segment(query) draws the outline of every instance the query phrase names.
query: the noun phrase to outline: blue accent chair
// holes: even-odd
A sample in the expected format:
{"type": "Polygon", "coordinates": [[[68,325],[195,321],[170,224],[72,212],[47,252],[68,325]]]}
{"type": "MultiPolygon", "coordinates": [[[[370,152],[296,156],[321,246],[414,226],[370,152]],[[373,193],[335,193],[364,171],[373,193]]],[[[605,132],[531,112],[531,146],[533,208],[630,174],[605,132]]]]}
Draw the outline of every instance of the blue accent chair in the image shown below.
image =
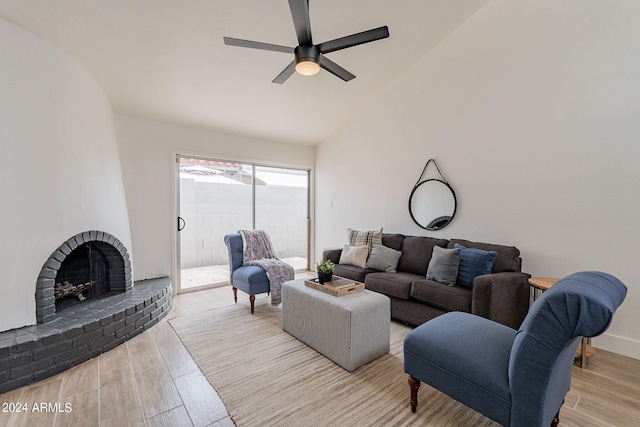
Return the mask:
{"type": "Polygon", "coordinates": [[[498,323],[468,313],[450,312],[429,321],[413,330],[404,339],[404,370],[409,376],[412,412],[416,412],[418,389],[422,381],[505,426],[557,426],[560,408],[569,389],[575,354],[582,337],[592,337],[602,334],[608,327],[615,311],[625,298],[627,289],[619,280],[609,274],[598,272],[583,272],[573,274],[559,281],[534,302],[518,331],[498,323]]]}
{"type": "Polygon", "coordinates": [[[270,292],[270,286],[268,278],[264,269],[258,266],[248,265],[243,265],[243,241],[240,233],[233,233],[224,236],[224,240],[228,250],[230,275],[230,282],[233,289],[234,296],[234,300],[237,304],[237,290],[239,289],[249,295],[251,309],[251,313],[254,314],[254,309],[255,295],[270,292]]]}

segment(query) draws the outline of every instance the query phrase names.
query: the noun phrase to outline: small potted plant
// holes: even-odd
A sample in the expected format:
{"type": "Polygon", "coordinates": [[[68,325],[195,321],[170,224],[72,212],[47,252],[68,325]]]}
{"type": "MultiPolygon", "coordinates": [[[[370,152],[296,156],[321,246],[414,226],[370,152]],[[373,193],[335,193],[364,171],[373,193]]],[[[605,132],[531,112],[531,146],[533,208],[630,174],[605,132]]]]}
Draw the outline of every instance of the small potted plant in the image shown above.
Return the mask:
{"type": "Polygon", "coordinates": [[[323,283],[332,281],[332,277],[335,265],[332,261],[328,260],[326,261],[322,261],[317,264],[316,269],[318,276],[318,280],[320,284],[325,284],[323,283]]]}

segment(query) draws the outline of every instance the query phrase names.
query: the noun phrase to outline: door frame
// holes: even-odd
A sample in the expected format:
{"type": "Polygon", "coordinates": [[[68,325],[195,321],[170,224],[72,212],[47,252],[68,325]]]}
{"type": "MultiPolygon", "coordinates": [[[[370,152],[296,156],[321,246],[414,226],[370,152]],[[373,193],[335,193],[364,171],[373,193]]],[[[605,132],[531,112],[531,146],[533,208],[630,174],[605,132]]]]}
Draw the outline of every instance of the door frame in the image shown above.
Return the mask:
{"type": "MultiPolygon", "coordinates": [[[[307,270],[311,270],[312,261],[315,257],[315,222],[314,218],[315,208],[315,174],[313,165],[287,163],[283,163],[245,158],[240,156],[231,158],[227,156],[219,156],[212,154],[192,154],[184,150],[172,150],[171,160],[173,169],[172,192],[172,209],[174,213],[171,230],[172,242],[172,269],[171,273],[173,285],[173,294],[176,295],[183,292],[181,288],[180,237],[178,229],[178,218],[180,214],[180,175],[179,158],[188,158],[220,161],[234,163],[249,164],[256,167],[267,167],[302,170],[307,172],[308,179],[307,198],[307,270]]],[[[253,186],[253,217],[255,222],[255,186],[253,186]]],[[[195,292],[203,288],[194,288],[195,292]]]]}

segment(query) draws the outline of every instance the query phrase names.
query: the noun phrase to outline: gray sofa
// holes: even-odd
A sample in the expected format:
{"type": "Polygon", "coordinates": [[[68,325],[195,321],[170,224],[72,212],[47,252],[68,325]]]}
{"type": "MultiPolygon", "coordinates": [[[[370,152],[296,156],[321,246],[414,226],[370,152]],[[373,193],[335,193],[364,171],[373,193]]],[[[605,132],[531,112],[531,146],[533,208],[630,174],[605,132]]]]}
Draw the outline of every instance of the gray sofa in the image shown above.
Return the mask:
{"type": "Polygon", "coordinates": [[[410,236],[382,233],[382,245],[402,252],[395,273],[385,272],[368,268],[339,264],[342,249],[328,249],[323,252],[323,259],[333,261],[336,265],[334,274],[364,283],[367,289],[387,295],[391,300],[391,318],[416,327],[417,326],[448,311],[460,311],[472,313],[495,321],[515,329],[519,328],[528,311],[529,303],[529,295],[528,274],[521,272],[521,260],[519,250],[515,247],[476,242],[459,239],[448,240],[421,236],[410,236]],[[434,247],[453,248],[455,243],[461,244],[465,247],[497,252],[490,274],[478,276],[474,279],[472,288],[457,285],[450,286],[425,278],[434,247]]]}

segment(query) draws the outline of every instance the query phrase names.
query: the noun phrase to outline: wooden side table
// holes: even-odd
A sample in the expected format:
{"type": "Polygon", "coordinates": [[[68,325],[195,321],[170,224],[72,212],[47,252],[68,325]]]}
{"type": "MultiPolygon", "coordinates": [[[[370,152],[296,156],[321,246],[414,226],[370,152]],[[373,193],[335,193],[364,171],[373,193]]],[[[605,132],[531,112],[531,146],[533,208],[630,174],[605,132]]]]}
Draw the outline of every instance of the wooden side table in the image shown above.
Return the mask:
{"type": "MultiPolygon", "coordinates": [[[[537,277],[533,277],[528,280],[528,282],[532,290],[532,300],[534,301],[546,290],[547,290],[556,283],[560,279],[556,278],[537,277]]],[[[580,358],[580,367],[584,368],[586,364],[586,358],[591,357],[597,352],[591,345],[591,338],[583,337],[580,345],[576,353],[576,358],[580,358]]]]}
{"type": "Polygon", "coordinates": [[[560,279],[554,278],[537,277],[533,277],[528,280],[529,284],[533,293],[532,298],[534,302],[544,291],[548,289],[560,279]]]}

